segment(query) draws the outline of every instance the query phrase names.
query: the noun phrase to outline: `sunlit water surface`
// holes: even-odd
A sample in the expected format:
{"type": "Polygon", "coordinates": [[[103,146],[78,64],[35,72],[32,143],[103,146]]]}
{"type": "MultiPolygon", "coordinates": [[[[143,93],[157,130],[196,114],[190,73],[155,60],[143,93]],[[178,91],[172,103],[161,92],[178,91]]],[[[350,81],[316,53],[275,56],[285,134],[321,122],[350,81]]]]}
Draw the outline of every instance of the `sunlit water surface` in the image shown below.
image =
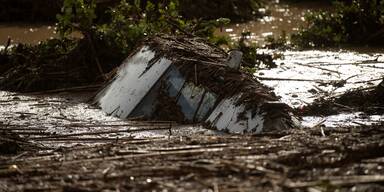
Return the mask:
{"type": "MultiPolygon", "coordinates": [[[[384,73],[384,50],[380,49],[363,47],[356,47],[348,50],[319,50],[297,51],[287,51],[267,50],[259,49],[258,52],[272,54],[278,67],[273,69],[260,70],[254,74],[263,83],[273,88],[276,94],[281,97],[282,101],[295,108],[310,104],[316,99],[323,97],[327,97],[336,96],[344,93],[349,90],[375,86],[381,81],[384,73]],[[344,82],[346,83],[341,87],[331,85],[331,84],[344,82]]],[[[235,24],[225,27],[217,31],[217,34],[229,36],[234,41],[239,40],[243,32],[248,32],[251,34],[245,37],[247,41],[261,46],[265,44],[265,39],[270,36],[274,37],[278,37],[285,32],[288,38],[292,34],[297,32],[300,28],[307,25],[305,15],[309,13],[320,9],[325,10],[332,10],[332,7],[321,2],[309,2],[292,4],[275,0],[265,9],[259,10],[268,14],[262,18],[245,23],[235,24]]],[[[370,117],[359,113],[352,113],[350,114],[343,114],[327,117],[304,117],[303,122],[304,126],[316,125],[320,122],[327,126],[355,125],[359,122],[363,124],[368,124],[377,123],[384,120],[384,116],[374,116],[370,117]]]]}
{"type": "Polygon", "coordinates": [[[297,3],[293,4],[291,3],[279,2],[279,0],[275,0],[270,2],[268,6],[259,10],[260,12],[265,14],[265,16],[261,18],[256,20],[243,23],[233,24],[230,25],[217,30],[216,34],[225,36],[229,36],[232,40],[237,41],[239,40],[243,32],[250,32],[250,35],[246,37],[250,42],[258,45],[262,45],[265,43],[265,39],[270,36],[276,37],[276,38],[282,35],[283,31],[288,35],[297,32],[301,26],[306,26],[307,24],[305,19],[305,15],[311,12],[322,9],[331,9],[330,6],[321,2],[309,2],[297,3]]]}

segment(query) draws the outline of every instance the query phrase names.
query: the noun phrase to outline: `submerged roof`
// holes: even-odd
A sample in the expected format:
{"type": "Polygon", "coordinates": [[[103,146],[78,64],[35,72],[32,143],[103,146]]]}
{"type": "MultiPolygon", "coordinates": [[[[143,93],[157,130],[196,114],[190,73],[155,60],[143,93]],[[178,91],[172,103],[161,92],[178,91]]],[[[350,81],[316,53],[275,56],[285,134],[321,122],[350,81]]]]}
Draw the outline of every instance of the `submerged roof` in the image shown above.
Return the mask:
{"type": "Polygon", "coordinates": [[[232,96],[240,92],[246,93],[245,97],[249,97],[247,102],[254,102],[258,103],[266,101],[278,101],[278,98],[270,89],[259,82],[250,74],[245,73],[238,70],[232,69],[226,65],[227,59],[227,55],[223,50],[208,44],[204,40],[199,38],[171,37],[155,37],[155,38],[148,40],[145,44],[149,45],[151,49],[156,51],[156,55],[153,60],[159,59],[159,57],[163,57],[171,59],[173,65],[177,66],[180,71],[189,81],[193,81],[195,84],[203,86],[207,88],[211,91],[221,96],[225,97],[232,96]]]}
{"type": "Polygon", "coordinates": [[[122,118],[140,118],[156,120],[172,120],[181,122],[204,123],[220,130],[239,133],[251,132],[258,133],[266,129],[270,130],[291,127],[292,121],[288,106],[278,103],[278,97],[268,88],[260,83],[251,75],[227,66],[227,54],[220,49],[208,44],[202,40],[197,38],[173,37],[156,37],[147,40],[130,56],[121,65],[116,75],[98,95],[96,100],[101,108],[109,114],[122,118]]]}

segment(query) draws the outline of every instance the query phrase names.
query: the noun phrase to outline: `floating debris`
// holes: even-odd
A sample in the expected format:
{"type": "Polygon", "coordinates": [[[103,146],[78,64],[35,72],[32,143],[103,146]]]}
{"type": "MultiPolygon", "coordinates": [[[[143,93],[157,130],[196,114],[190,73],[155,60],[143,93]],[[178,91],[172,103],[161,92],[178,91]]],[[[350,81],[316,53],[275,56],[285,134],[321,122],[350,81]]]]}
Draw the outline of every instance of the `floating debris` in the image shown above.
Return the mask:
{"type": "Polygon", "coordinates": [[[279,102],[278,98],[268,87],[264,86],[248,74],[238,71],[239,65],[231,60],[241,59],[241,52],[233,51],[229,56],[220,49],[210,46],[200,39],[192,38],[155,37],[146,41],[130,56],[126,59],[117,71],[115,77],[97,94],[95,101],[107,114],[124,119],[135,118],[155,120],[169,120],[184,123],[202,123],[216,129],[233,133],[259,133],[263,131],[267,131],[290,128],[294,126],[294,119],[288,105],[279,102]]]}
{"type": "Polygon", "coordinates": [[[282,54],[281,58],[275,60],[277,67],[272,69],[260,70],[255,74],[262,83],[273,88],[275,93],[282,98],[282,102],[286,103],[294,108],[298,108],[313,104],[313,102],[321,98],[339,97],[352,90],[375,88],[382,80],[384,72],[382,54],[376,50],[371,50],[370,54],[359,52],[347,51],[343,50],[337,51],[320,51],[316,50],[298,51],[288,51],[280,52],[263,50],[258,51],[269,54],[282,54]]]}

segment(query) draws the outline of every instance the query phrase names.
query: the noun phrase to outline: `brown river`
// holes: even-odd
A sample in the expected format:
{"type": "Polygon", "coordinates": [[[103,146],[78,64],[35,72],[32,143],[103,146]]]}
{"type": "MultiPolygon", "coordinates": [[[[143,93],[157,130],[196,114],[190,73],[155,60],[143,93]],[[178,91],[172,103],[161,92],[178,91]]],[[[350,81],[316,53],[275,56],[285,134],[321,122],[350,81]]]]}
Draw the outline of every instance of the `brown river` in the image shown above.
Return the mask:
{"type": "Polygon", "coordinates": [[[0,22],[0,45],[4,46],[7,42],[9,37],[10,38],[13,44],[20,43],[37,44],[41,41],[43,41],[52,38],[58,37],[58,35],[55,31],[55,28],[56,29],[54,24],[27,24],[23,23],[15,24],[1,24],[0,22]]]}
{"type": "MultiPolygon", "coordinates": [[[[218,30],[217,33],[221,35],[227,35],[235,40],[239,38],[242,32],[251,32],[251,36],[247,37],[253,42],[262,44],[265,38],[266,37],[272,35],[276,36],[280,35],[283,30],[288,34],[298,31],[300,26],[306,24],[304,17],[304,15],[308,12],[320,9],[329,9],[329,6],[318,2],[313,2],[293,4],[282,3],[276,0],[267,6],[259,11],[268,15],[260,19],[244,23],[235,24],[225,27],[222,31],[218,30]]],[[[56,28],[54,23],[39,24],[17,23],[0,23],[0,45],[5,45],[9,37],[13,43],[21,43],[36,44],[47,39],[58,37],[58,34],[55,32],[56,28]]]]}

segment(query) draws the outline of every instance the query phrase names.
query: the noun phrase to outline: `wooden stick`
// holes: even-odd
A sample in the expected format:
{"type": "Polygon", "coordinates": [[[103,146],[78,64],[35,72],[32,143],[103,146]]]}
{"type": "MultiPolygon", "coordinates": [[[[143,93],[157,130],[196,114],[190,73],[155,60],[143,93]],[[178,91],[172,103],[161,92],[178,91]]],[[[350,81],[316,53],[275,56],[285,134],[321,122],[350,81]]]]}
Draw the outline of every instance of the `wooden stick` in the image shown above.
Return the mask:
{"type": "Polygon", "coordinates": [[[197,62],[211,65],[226,67],[226,65],[215,62],[214,62],[199,60],[188,58],[181,57],[180,59],[184,60],[189,61],[197,62]]]}
{"type": "Polygon", "coordinates": [[[198,83],[198,76],[197,72],[198,74],[197,69],[197,65],[196,63],[194,67],[195,73],[195,84],[197,87],[198,83]]]}
{"type": "Polygon", "coordinates": [[[323,63],[319,65],[324,66],[330,66],[334,65],[332,66],[343,65],[360,65],[375,64],[384,64],[384,62],[380,62],[375,59],[373,60],[367,60],[359,62],[353,63],[323,63]]]}
{"type": "Polygon", "coordinates": [[[89,132],[85,132],[69,134],[58,135],[54,135],[45,137],[32,138],[30,139],[37,140],[41,140],[53,138],[61,138],[77,136],[94,135],[110,134],[117,133],[128,133],[145,131],[162,130],[168,130],[171,128],[169,127],[164,127],[162,128],[159,127],[155,128],[137,129],[120,130],[108,131],[89,132]]]}
{"type": "MultiPolygon", "coordinates": [[[[65,165],[72,164],[89,162],[90,163],[92,162],[109,161],[119,160],[133,158],[144,158],[160,156],[172,155],[197,154],[207,152],[220,152],[224,150],[226,148],[220,147],[214,147],[216,148],[200,149],[183,150],[175,151],[164,151],[154,152],[142,154],[133,154],[118,156],[103,157],[99,157],[88,159],[76,160],[61,162],[57,164],[60,164],[65,165]]],[[[53,162],[52,167],[54,164],[53,162]]]]}
{"type": "MultiPolygon", "coordinates": [[[[316,79],[303,79],[287,78],[280,78],[268,77],[254,76],[260,80],[275,81],[302,81],[306,82],[304,81],[311,82],[319,82],[323,83],[325,82],[324,80],[316,79]]],[[[331,81],[332,80],[328,81],[331,82],[331,81]]]]}
{"type": "Polygon", "coordinates": [[[330,72],[339,74],[339,75],[343,74],[341,72],[333,70],[320,67],[316,66],[314,66],[306,64],[294,63],[297,65],[303,66],[307,67],[314,68],[330,72]]]}
{"type": "Polygon", "coordinates": [[[318,181],[301,182],[297,182],[287,181],[284,185],[285,187],[292,188],[300,188],[311,187],[315,186],[322,185],[325,183],[329,183],[330,185],[337,186],[342,186],[359,184],[366,183],[373,183],[384,182],[384,175],[360,175],[358,176],[349,176],[333,177],[323,178],[318,181]]]}
{"type": "Polygon", "coordinates": [[[104,81],[107,80],[107,77],[106,77],[104,72],[100,63],[97,55],[96,50],[93,43],[92,38],[89,32],[84,32],[86,33],[83,33],[86,37],[88,41],[91,48],[92,54],[93,55],[98,69],[104,81]]]}
{"type": "Polygon", "coordinates": [[[4,49],[3,48],[3,52],[5,55],[11,43],[11,39],[12,38],[8,37],[6,45],[4,49]]]}
{"type": "Polygon", "coordinates": [[[366,83],[376,81],[383,80],[383,77],[379,77],[381,78],[377,78],[369,80],[362,81],[350,82],[354,84],[366,83]]]}
{"type": "Polygon", "coordinates": [[[79,86],[74,87],[66,88],[64,88],[56,89],[43,91],[27,93],[31,95],[36,95],[48,93],[67,92],[65,91],[83,91],[89,89],[97,89],[101,87],[103,85],[101,84],[97,84],[93,85],[79,86]]]}

